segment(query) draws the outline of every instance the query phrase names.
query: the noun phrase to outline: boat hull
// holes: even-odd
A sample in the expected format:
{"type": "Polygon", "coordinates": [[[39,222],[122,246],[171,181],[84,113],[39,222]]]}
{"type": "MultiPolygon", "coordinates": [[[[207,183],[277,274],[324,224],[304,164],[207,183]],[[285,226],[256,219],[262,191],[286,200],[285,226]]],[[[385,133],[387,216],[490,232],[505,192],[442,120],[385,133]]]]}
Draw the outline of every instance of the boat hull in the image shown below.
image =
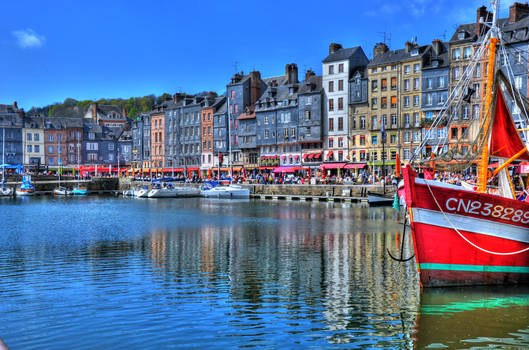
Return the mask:
{"type": "Polygon", "coordinates": [[[31,196],[35,195],[35,192],[33,191],[25,191],[17,190],[16,192],[16,196],[31,196]]]}
{"type": "Polygon", "coordinates": [[[12,197],[14,193],[12,188],[8,188],[6,187],[4,188],[0,188],[0,197],[12,197]]]}
{"type": "Polygon", "coordinates": [[[522,284],[529,283],[529,204],[519,201],[492,195],[479,193],[457,186],[417,178],[412,169],[408,167],[405,170],[405,194],[412,230],[417,264],[421,283],[424,287],[507,284],[522,284]]]}
{"type": "Polygon", "coordinates": [[[228,187],[216,187],[209,189],[205,189],[200,191],[200,196],[208,198],[249,198],[250,196],[249,189],[240,187],[226,186],[228,187]]]}

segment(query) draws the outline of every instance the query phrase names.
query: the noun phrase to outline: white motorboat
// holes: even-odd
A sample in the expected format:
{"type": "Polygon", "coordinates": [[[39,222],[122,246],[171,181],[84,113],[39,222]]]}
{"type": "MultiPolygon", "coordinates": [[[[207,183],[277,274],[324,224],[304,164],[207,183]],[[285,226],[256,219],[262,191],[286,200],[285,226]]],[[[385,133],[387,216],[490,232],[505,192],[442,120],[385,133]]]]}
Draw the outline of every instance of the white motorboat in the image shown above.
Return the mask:
{"type": "Polygon", "coordinates": [[[202,197],[211,198],[249,198],[250,196],[249,189],[238,185],[230,184],[226,186],[219,186],[212,183],[206,183],[200,193],[202,197]]]}
{"type": "Polygon", "coordinates": [[[389,194],[386,193],[368,192],[368,204],[371,206],[390,206],[392,205],[394,201],[394,197],[389,194]]]}
{"type": "Polygon", "coordinates": [[[200,191],[198,188],[188,187],[174,187],[170,184],[166,184],[162,185],[158,185],[154,188],[153,188],[148,192],[147,197],[152,198],[165,198],[186,197],[200,196],[200,191]]]}
{"type": "Polygon", "coordinates": [[[147,198],[148,194],[150,190],[149,188],[143,188],[134,192],[135,197],[138,198],[147,198]]]}
{"type": "Polygon", "coordinates": [[[60,187],[55,188],[53,192],[56,195],[60,195],[58,196],[64,195],[64,196],[68,195],[72,195],[73,193],[73,191],[68,189],[68,188],[62,186],[58,186],[60,187]]]}

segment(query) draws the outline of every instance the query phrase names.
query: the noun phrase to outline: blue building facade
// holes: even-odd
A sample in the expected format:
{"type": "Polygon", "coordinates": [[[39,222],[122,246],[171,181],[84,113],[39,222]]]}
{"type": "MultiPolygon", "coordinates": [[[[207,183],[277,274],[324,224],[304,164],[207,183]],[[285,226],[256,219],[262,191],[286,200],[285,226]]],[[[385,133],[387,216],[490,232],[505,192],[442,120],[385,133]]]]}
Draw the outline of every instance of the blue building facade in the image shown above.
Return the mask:
{"type": "Polygon", "coordinates": [[[3,152],[5,159],[5,163],[12,165],[23,165],[23,137],[22,130],[24,126],[24,111],[18,108],[16,102],[12,105],[0,105],[0,158],[3,152]],[[5,144],[5,149],[3,148],[5,144]]]}

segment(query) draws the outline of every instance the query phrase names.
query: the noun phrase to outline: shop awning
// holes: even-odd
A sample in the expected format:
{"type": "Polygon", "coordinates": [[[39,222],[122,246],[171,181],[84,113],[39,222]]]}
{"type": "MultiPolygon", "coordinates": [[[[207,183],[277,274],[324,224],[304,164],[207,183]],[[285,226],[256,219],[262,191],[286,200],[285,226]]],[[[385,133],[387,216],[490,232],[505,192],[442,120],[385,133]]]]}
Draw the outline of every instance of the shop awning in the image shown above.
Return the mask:
{"type": "Polygon", "coordinates": [[[305,154],[302,156],[303,160],[305,160],[311,155],[309,154],[305,154]]]}
{"type": "Polygon", "coordinates": [[[332,155],[333,157],[333,151],[329,151],[327,154],[327,158],[331,157],[332,155]]]}
{"type": "Polygon", "coordinates": [[[298,166],[294,166],[290,167],[287,166],[283,167],[279,167],[275,168],[273,172],[276,173],[292,173],[294,172],[302,169],[303,168],[298,166]]]}
{"type": "Polygon", "coordinates": [[[361,169],[365,167],[366,165],[366,163],[357,163],[353,164],[346,164],[344,168],[345,169],[361,169]]]}
{"type": "Polygon", "coordinates": [[[345,168],[343,167],[347,164],[345,163],[325,163],[320,165],[320,169],[332,169],[345,168]]]}

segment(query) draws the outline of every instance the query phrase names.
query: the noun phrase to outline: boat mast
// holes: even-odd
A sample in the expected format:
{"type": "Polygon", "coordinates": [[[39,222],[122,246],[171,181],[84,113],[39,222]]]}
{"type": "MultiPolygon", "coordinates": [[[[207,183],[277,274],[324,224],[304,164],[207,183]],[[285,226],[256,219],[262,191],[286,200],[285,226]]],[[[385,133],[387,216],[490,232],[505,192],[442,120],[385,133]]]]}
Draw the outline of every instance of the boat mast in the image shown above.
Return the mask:
{"type": "Polygon", "coordinates": [[[228,94],[227,98],[227,102],[228,122],[228,136],[229,154],[229,158],[230,178],[230,184],[232,181],[233,174],[232,163],[232,154],[231,135],[231,123],[230,104],[230,99],[228,94]]]}
{"type": "Polygon", "coordinates": [[[496,47],[499,42],[498,35],[497,19],[499,3],[499,0],[492,0],[493,12],[492,25],[490,29],[491,36],[489,40],[488,57],[487,67],[485,103],[481,112],[483,123],[481,141],[482,149],[478,167],[478,192],[486,192],[487,188],[488,174],[489,150],[487,139],[489,135],[489,130],[492,117],[491,112],[495,67],[496,47]]]}
{"type": "Polygon", "coordinates": [[[5,127],[3,127],[2,130],[3,137],[2,140],[3,140],[2,145],[2,187],[3,187],[5,179],[5,127]]]}

